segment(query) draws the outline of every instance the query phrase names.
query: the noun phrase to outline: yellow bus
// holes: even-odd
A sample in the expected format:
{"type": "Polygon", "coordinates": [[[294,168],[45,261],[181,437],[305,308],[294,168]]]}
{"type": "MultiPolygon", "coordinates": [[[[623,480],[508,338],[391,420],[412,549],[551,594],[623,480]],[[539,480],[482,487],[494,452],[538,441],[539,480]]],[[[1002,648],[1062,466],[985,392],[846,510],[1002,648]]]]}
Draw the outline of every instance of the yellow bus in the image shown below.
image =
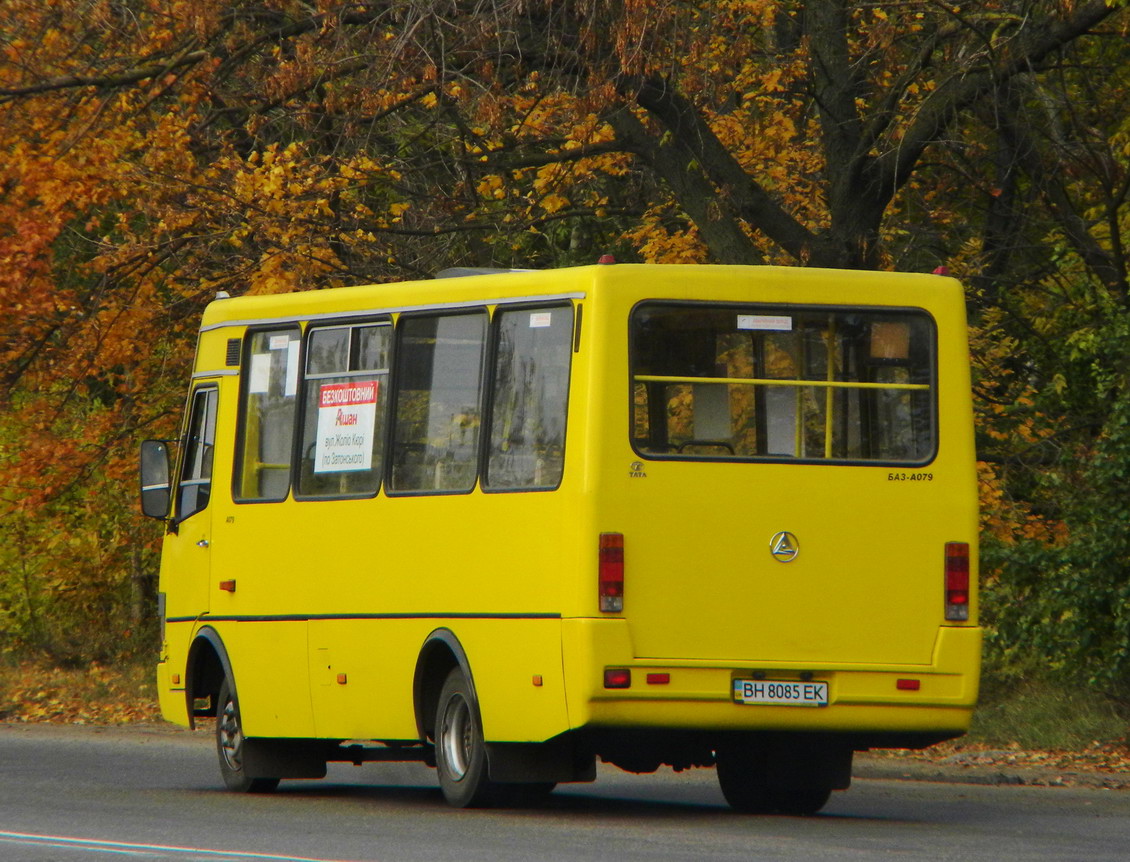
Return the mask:
{"type": "Polygon", "coordinates": [[[943,276],[797,268],[602,264],[548,271],[513,271],[267,296],[216,299],[204,311],[178,455],[161,440],[142,444],[142,509],[166,522],[160,578],[161,652],[157,671],[162,714],[181,726],[214,714],[220,773],[233,791],[271,791],[281,779],[322,777],[328,761],[420,760],[436,768],[443,794],[453,806],[496,805],[595,777],[597,759],[636,772],[714,766],[727,802],[741,811],[812,814],[850,781],[853,752],[874,747],[922,747],[966,732],[978,693],[981,634],[976,615],[977,511],[964,299],[959,283],[943,276]]]}

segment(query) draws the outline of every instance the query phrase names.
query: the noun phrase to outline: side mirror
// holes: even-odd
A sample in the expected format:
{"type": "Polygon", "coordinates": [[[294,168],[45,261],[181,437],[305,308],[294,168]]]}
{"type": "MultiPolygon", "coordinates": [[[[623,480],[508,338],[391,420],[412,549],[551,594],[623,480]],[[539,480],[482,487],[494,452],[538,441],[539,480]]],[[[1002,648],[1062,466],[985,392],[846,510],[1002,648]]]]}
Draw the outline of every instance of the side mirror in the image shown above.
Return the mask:
{"type": "Polygon", "coordinates": [[[140,492],[142,513],[147,516],[164,520],[168,519],[170,504],[170,461],[168,445],[165,441],[147,440],[142,442],[140,454],[140,492]]]}

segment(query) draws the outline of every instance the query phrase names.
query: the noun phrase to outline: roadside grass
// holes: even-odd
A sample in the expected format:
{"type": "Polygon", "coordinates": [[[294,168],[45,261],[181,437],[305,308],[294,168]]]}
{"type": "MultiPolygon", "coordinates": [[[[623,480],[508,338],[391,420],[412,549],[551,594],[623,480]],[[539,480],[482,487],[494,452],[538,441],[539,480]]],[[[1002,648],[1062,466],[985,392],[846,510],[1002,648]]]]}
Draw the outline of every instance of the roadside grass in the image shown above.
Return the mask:
{"type": "Polygon", "coordinates": [[[1060,681],[1039,678],[1018,682],[1006,682],[986,676],[981,703],[974,715],[971,728],[963,743],[1002,748],[1016,748],[1028,750],[1081,750],[1098,745],[1130,743],[1130,705],[1110,699],[1083,684],[1072,687],[1060,681]]]}

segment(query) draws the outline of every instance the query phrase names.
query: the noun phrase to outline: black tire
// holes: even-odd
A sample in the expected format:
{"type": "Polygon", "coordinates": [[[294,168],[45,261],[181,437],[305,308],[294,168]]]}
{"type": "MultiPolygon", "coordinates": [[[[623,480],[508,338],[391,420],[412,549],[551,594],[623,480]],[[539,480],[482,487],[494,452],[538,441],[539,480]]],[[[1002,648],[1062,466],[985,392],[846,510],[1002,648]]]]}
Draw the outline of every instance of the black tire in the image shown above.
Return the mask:
{"type": "Polygon", "coordinates": [[[794,760],[787,755],[760,747],[740,746],[720,749],[716,753],[717,773],[720,787],[726,800],[735,811],[751,814],[781,814],[795,816],[810,816],[815,814],[827,803],[833,788],[831,781],[824,775],[817,761],[794,760]]]}
{"type": "Polygon", "coordinates": [[[773,794],[773,809],[779,814],[795,816],[812,816],[819,812],[828,801],[832,792],[832,788],[818,783],[813,783],[806,786],[794,787],[782,787],[776,788],[773,794]]]}
{"type": "Polygon", "coordinates": [[[435,731],[436,765],[441,789],[448,803],[457,808],[480,807],[496,803],[502,796],[499,785],[488,779],[486,752],[478,706],[470,686],[460,668],[455,668],[448,675],[441,690],[436,714],[435,731]]]}
{"type": "Polygon", "coordinates": [[[221,686],[218,698],[216,724],[216,743],[221,774],[225,785],[231,791],[243,793],[267,793],[277,789],[279,778],[248,778],[243,767],[243,757],[248,744],[243,734],[238,703],[229,681],[225,679],[221,686]]]}
{"type": "Polygon", "coordinates": [[[740,748],[727,748],[716,751],[716,770],[719,783],[724,797],[731,808],[740,813],[755,814],[771,813],[770,796],[764,760],[756,750],[740,748]]]}

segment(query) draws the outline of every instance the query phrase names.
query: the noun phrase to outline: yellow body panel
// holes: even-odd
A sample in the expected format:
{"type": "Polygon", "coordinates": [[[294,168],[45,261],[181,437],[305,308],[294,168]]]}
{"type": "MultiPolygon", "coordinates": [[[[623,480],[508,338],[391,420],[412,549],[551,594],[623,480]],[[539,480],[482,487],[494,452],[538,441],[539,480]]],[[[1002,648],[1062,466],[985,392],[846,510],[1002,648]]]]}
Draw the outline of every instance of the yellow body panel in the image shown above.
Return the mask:
{"type": "Polygon", "coordinates": [[[963,295],[955,281],[931,276],[768,268],[615,265],[219,300],[203,316],[194,383],[220,387],[211,500],[165,539],[160,588],[166,597],[166,638],[158,676],[162,709],[169,720],[187,724],[184,685],[190,648],[204,625],[216,631],[236,680],[245,732],[256,737],[411,740],[419,735],[413,684],[421,648],[432,633],[443,628],[458,641],[472,676],[487,741],[534,742],[586,727],[962,732],[976,700],[980,644],[975,587],[968,623],[947,623],[942,616],[942,549],[946,542],[968,542],[975,585],[977,517],[963,295]],[[572,358],[563,479],[553,491],[389,496],[384,488],[372,499],[236,503],[232,495],[240,385],[239,368],[226,366],[229,342],[270,324],[399,318],[414,309],[509,306],[525,298],[571,302],[581,321],[572,358]],[[632,448],[628,320],[640,301],[661,300],[925,309],[937,326],[937,455],[923,467],[645,459],[632,448]],[[807,674],[829,682],[830,706],[817,709],[737,706],[731,699],[731,679],[754,670],[780,680],[807,674]],[[603,531],[625,535],[625,612],[602,615],[597,605],[597,537],[603,531]],[[769,555],[770,538],[783,529],[800,537],[801,553],[785,565],[769,555]],[[603,688],[605,667],[631,668],[637,681],[627,691],[603,688]],[[662,688],[641,682],[649,670],[670,674],[662,688]],[[919,691],[896,690],[896,678],[919,678],[919,691]]]}

